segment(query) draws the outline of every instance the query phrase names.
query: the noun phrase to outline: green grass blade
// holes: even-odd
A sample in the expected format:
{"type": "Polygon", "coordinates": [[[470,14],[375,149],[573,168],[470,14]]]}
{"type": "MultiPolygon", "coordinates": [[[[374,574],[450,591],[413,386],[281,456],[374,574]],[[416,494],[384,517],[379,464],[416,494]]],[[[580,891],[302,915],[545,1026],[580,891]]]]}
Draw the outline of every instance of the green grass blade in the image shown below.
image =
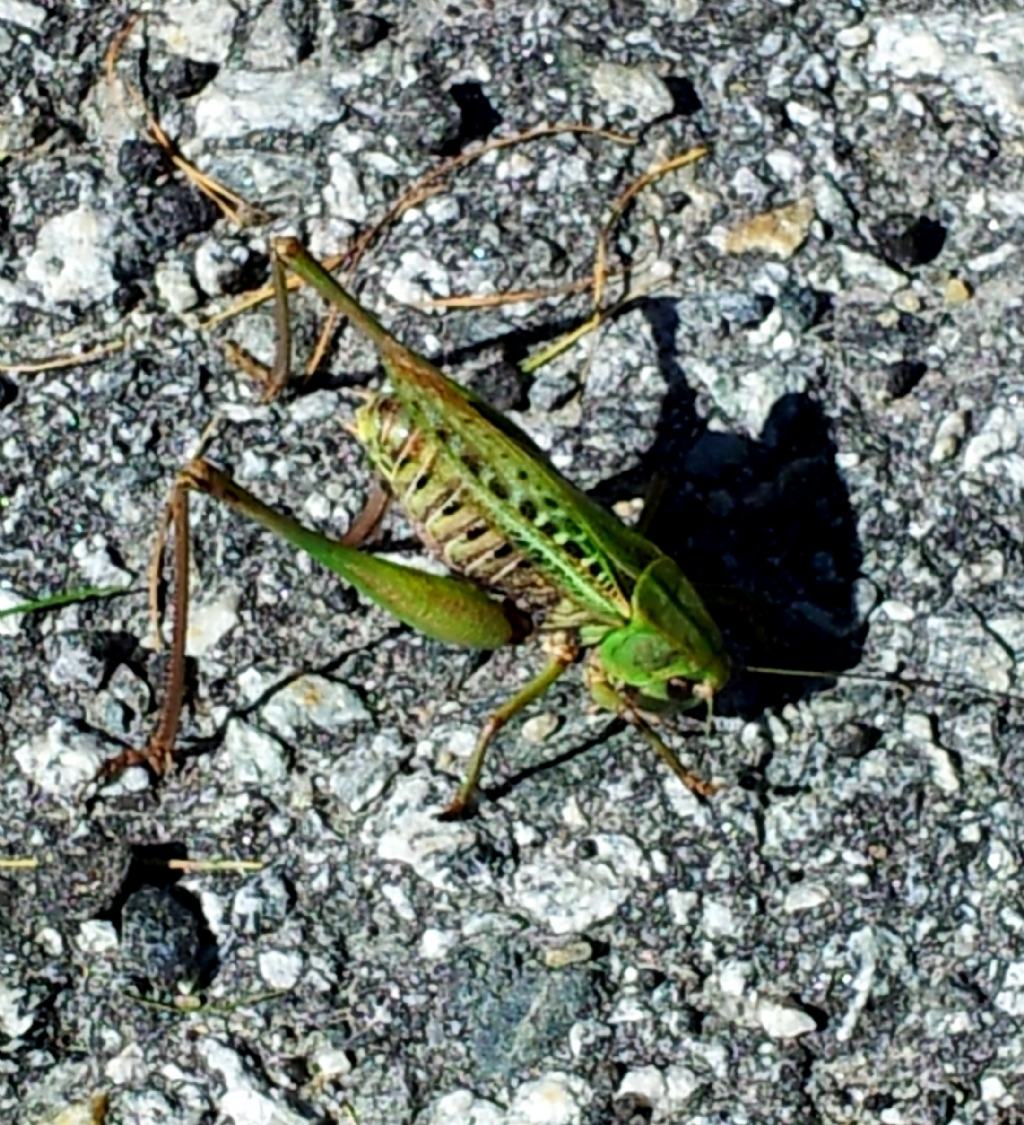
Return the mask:
{"type": "Polygon", "coordinates": [[[113,597],[133,592],[137,587],[131,586],[87,586],[73,588],[20,603],[4,609],[0,609],[0,618],[79,603],[91,600],[113,597]]]}

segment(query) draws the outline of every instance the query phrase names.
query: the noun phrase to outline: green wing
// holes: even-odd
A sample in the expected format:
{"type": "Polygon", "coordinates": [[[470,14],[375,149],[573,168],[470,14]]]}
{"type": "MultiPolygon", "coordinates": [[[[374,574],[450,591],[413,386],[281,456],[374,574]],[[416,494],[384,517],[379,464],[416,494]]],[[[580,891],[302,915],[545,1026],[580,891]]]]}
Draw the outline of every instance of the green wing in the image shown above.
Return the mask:
{"type": "Polygon", "coordinates": [[[574,601],[587,609],[596,621],[619,622],[630,617],[629,599],[637,577],[662,553],[566,480],[550,463],[547,457],[519,427],[424,359],[398,343],[381,346],[382,357],[395,392],[417,427],[431,434],[443,454],[460,473],[467,493],[488,518],[574,601]]]}

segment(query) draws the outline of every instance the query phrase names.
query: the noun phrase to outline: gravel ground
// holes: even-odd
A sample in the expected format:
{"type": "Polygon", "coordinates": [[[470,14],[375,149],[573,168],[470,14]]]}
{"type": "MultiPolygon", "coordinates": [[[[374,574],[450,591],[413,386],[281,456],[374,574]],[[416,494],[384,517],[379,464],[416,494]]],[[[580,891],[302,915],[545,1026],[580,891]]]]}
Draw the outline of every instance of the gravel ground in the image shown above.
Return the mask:
{"type": "MultiPolygon", "coordinates": [[[[0,606],[89,583],[131,587],[129,595],[0,619],[0,836],[8,863],[0,871],[0,1108],[17,1122],[303,1123],[958,1123],[1024,1121],[1024,907],[1021,903],[1024,401],[1020,371],[1024,190],[1024,17],[1019,6],[663,0],[605,5],[501,3],[155,0],[123,44],[112,84],[103,57],[129,14],[121,5],[0,0],[0,606]],[[684,715],[665,729],[682,756],[722,786],[707,804],[686,793],[637,737],[590,710],[576,674],[499,739],[479,816],[459,825],[437,822],[483,717],[538,665],[530,646],[482,660],[416,637],[263,532],[210,502],[197,502],[188,696],[179,766],[155,788],[138,768],[102,788],[92,780],[101,760],[144,742],[155,720],[166,659],[152,649],[144,588],[150,541],[172,477],[212,418],[223,420],[209,454],[262,497],[338,533],[358,510],[370,480],[340,422],[379,377],[370,348],[342,330],[322,373],[269,406],[223,354],[226,338],[268,359],[275,329],[266,307],[211,330],[203,321],[266,278],[269,235],[294,230],[321,256],[344,248],[423,172],[487,139],[556,120],[627,131],[637,145],[563,134],[488,154],[407,213],[372,245],[356,276],[361,295],[402,336],[510,412],[579,484],[629,514],[657,470],[666,490],[651,534],[701,584],[739,663],[856,670],[875,679],[787,679],[740,672],[719,702],[713,731],[684,715]],[[615,232],[612,254],[650,288],[601,331],[524,381],[515,362],[587,315],[588,296],[445,314],[415,308],[431,297],[564,283],[589,273],[597,228],[618,192],[652,165],[700,143],[711,155],[645,190],[615,232]],[[142,90],[184,155],[272,217],[242,230],[193,189],[152,142],[125,81],[142,90]],[[35,372],[11,366],[100,348],[94,362],[35,372]]],[[[408,527],[389,516],[381,547],[404,557],[416,551],[408,527]]],[[[315,339],[321,310],[303,298],[293,308],[300,345],[315,339]]]]}

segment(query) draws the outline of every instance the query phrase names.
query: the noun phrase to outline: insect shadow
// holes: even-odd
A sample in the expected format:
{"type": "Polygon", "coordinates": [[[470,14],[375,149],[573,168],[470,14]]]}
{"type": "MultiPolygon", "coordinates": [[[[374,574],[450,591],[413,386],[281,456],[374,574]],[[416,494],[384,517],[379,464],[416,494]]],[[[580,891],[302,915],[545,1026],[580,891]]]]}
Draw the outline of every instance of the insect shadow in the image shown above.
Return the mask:
{"type": "Polygon", "coordinates": [[[856,613],[854,589],[862,558],[847,489],[838,471],[829,423],[819,403],[808,394],[786,393],[775,402],[758,439],[710,430],[698,412],[696,396],[678,359],[676,341],[680,323],[675,301],[649,298],[642,306],[658,346],[659,364],[668,386],[654,440],[636,468],[604,482],[594,493],[604,503],[643,493],[657,471],[661,493],[646,530],[646,535],[677,562],[696,586],[723,633],[736,667],[732,680],[716,699],[716,714],[749,717],[828,687],[828,679],[774,676],[742,672],[744,665],[840,672],[859,663],[865,630],[856,613]]]}

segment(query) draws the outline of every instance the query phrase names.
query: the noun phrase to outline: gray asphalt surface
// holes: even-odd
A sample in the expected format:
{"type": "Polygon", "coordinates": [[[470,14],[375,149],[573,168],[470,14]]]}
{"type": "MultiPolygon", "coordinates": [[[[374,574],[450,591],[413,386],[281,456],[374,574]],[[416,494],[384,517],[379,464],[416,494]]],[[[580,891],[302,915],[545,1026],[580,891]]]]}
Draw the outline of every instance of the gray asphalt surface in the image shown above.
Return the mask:
{"type": "MultiPolygon", "coordinates": [[[[129,14],[124,6],[0,0],[0,608],[87,583],[132,587],[126,596],[0,619],[0,1115],[17,1122],[495,1125],[1024,1122],[1024,905],[1021,901],[1024,399],[1020,370],[1024,190],[1024,14],[1020,7],[855,3],[377,4],[155,0],[123,44],[112,84],[103,57],[129,14]],[[369,472],[341,424],[379,374],[370,347],[343,329],[318,377],[271,404],[223,355],[226,338],[268,360],[275,328],[265,306],[212,330],[205,319],[266,279],[268,237],[294,231],[322,256],[343,249],[425,171],[485,140],[557,120],[629,132],[636,145],[561,134],[488,155],[390,225],[359,265],[355,285],[391,328],[511,414],[573,480],[628,517],[656,474],[665,488],[651,534],[702,587],[738,663],[859,672],[863,681],[738,674],[718,702],[714,730],[684,715],[664,728],[683,759],[722,786],[706,805],[686,793],[631,730],[611,729],[572,675],[498,741],[475,820],[438,823],[483,718],[539,665],[535,647],[504,651],[488,661],[417,638],[268,535],[208,501],[195,504],[194,621],[180,765],[155,788],[138,768],[103,788],[92,781],[101,761],[147,739],[160,700],[164,658],[152,650],[144,587],[151,537],[172,479],[212,418],[221,421],[209,454],[265,499],[339,534],[362,505],[369,472]],[[515,363],[588,315],[588,295],[444,314],[414,307],[434,297],[554,285],[586,277],[611,200],[646,169],[699,143],[711,154],[641,193],[612,237],[612,257],[644,291],[599,332],[525,380],[515,363]],[[272,217],[240,230],[190,186],[152,143],[124,80],[139,88],[184,156],[272,217]],[[99,348],[93,362],[38,372],[17,365],[99,348]]],[[[293,302],[298,346],[311,346],[323,313],[305,296],[293,302]]],[[[404,559],[417,548],[400,516],[388,517],[381,548],[404,559]]]]}

